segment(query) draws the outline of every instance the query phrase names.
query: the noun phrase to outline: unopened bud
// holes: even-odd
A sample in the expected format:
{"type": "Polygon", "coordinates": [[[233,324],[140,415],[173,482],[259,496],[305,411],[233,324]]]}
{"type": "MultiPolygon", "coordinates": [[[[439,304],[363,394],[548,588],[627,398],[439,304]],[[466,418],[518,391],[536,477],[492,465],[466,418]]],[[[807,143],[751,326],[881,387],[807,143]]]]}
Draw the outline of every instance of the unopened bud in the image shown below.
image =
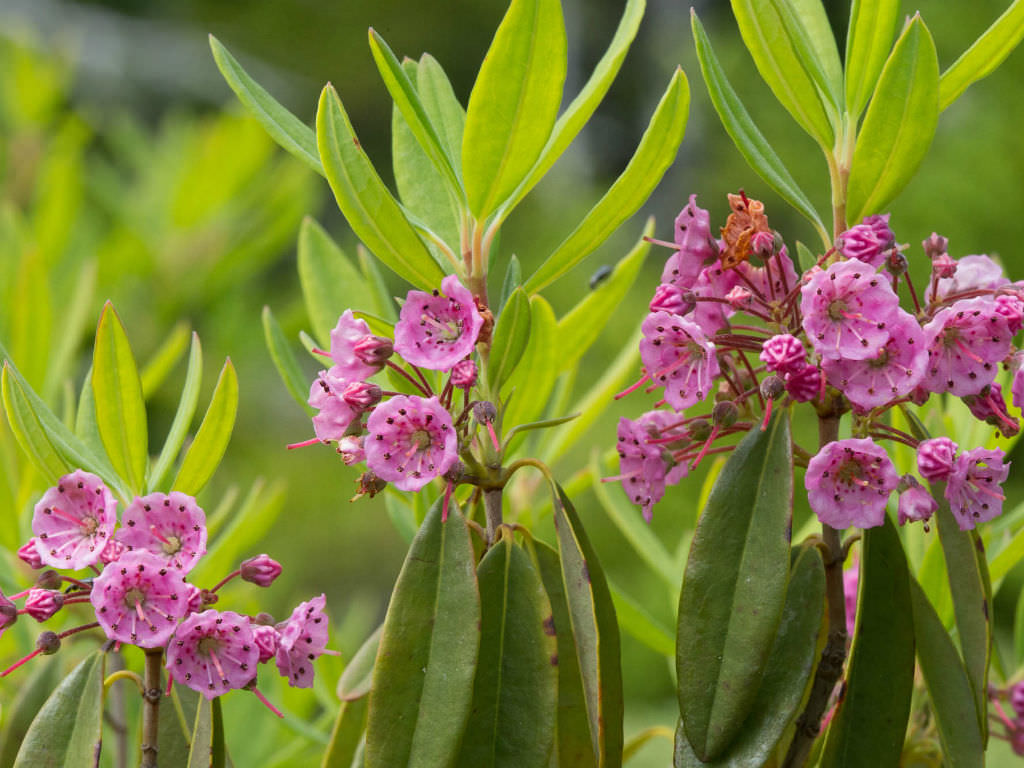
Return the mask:
{"type": "Polygon", "coordinates": [[[29,590],[25,603],[24,612],[39,622],[44,622],[54,615],[64,604],[64,595],[58,591],[47,589],[34,588],[29,590]]]}
{"type": "Polygon", "coordinates": [[[250,582],[262,587],[270,586],[282,571],[281,565],[266,554],[262,554],[243,561],[240,566],[241,578],[245,581],[250,582]]]}
{"type": "Polygon", "coordinates": [[[775,250],[776,233],[765,231],[758,231],[751,237],[750,244],[751,249],[754,254],[763,258],[769,257],[775,250]]]}
{"type": "Polygon", "coordinates": [[[354,501],[365,495],[372,498],[387,486],[387,482],[379,477],[371,471],[367,469],[356,481],[358,489],[356,494],[349,501],[354,501]]]}
{"type": "Polygon", "coordinates": [[[717,426],[726,428],[732,426],[736,422],[738,415],[738,409],[734,401],[724,401],[716,403],[712,410],[712,421],[717,426]]]}
{"type": "Polygon", "coordinates": [[[257,624],[252,627],[255,643],[259,652],[258,663],[264,663],[273,658],[277,652],[280,639],[280,633],[277,628],[271,625],[261,624],[257,624]]]}
{"type": "Polygon", "coordinates": [[[468,390],[476,383],[478,376],[478,372],[477,367],[474,361],[468,359],[462,360],[455,364],[451,371],[451,381],[453,386],[459,389],[468,390]]]}
{"type": "Polygon", "coordinates": [[[465,474],[465,464],[460,460],[456,459],[455,461],[446,473],[444,473],[443,478],[447,481],[456,485],[461,482],[465,474]]]}
{"type": "Polygon", "coordinates": [[[369,335],[361,339],[353,345],[353,353],[363,364],[374,366],[383,366],[393,353],[393,344],[392,340],[384,337],[369,335]]]}
{"type": "Polygon", "coordinates": [[[957,262],[947,254],[943,253],[933,259],[932,266],[932,270],[934,275],[939,278],[950,278],[954,276],[957,270],[957,262]]]}
{"type": "Polygon", "coordinates": [[[780,376],[774,375],[769,375],[762,380],[760,386],[760,391],[763,397],[770,400],[775,400],[782,396],[786,390],[785,382],[780,376]]]}
{"type": "Polygon", "coordinates": [[[12,625],[17,621],[18,611],[16,604],[0,592],[0,634],[8,627],[12,625]]]}
{"type": "Polygon", "coordinates": [[[678,315],[684,315],[694,308],[694,302],[685,302],[682,292],[674,285],[670,283],[661,283],[657,287],[649,305],[650,312],[664,311],[678,315]]]}
{"type": "Polygon", "coordinates": [[[490,401],[481,401],[473,404],[473,415],[477,422],[481,424],[493,423],[497,416],[497,412],[495,407],[490,401]]]}
{"type": "Polygon", "coordinates": [[[266,612],[260,612],[253,617],[252,618],[252,623],[256,625],[266,625],[271,626],[276,623],[274,617],[270,614],[266,612]]]}
{"type": "Polygon", "coordinates": [[[62,583],[62,579],[59,573],[52,569],[47,569],[39,574],[36,581],[36,587],[45,590],[59,590],[62,583]]]}
{"type": "Polygon", "coordinates": [[[203,609],[203,590],[191,584],[186,584],[186,589],[188,593],[187,606],[186,614],[197,613],[203,609]]]}
{"type": "Polygon", "coordinates": [[[57,633],[50,631],[44,631],[38,637],[36,641],[36,649],[44,655],[51,655],[56,653],[61,647],[61,641],[57,633]]]}
{"type": "Polygon", "coordinates": [[[927,256],[933,260],[947,253],[948,247],[948,239],[933,232],[928,238],[921,242],[927,256]]]}
{"type": "Polygon", "coordinates": [[[210,605],[216,604],[219,600],[219,596],[218,594],[207,589],[200,589],[200,596],[203,609],[204,608],[210,605]]]}
{"type": "Polygon", "coordinates": [[[753,300],[751,291],[744,287],[736,285],[725,295],[725,299],[733,309],[741,310],[750,306],[753,300]]]}
{"type": "Polygon", "coordinates": [[[711,431],[711,424],[705,419],[699,419],[690,423],[687,428],[689,438],[695,442],[704,442],[710,437],[711,431]]]}
{"type": "Polygon", "coordinates": [[[378,385],[363,381],[356,381],[347,385],[341,394],[342,400],[355,410],[360,411],[368,410],[381,401],[382,391],[378,385]]]}
{"type": "Polygon", "coordinates": [[[896,275],[904,274],[907,270],[908,266],[908,261],[905,254],[894,248],[889,251],[885,261],[885,267],[891,274],[896,275]]]}
{"type": "Polygon", "coordinates": [[[20,559],[32,568],[38,570],[43,566],[43,562],[38,552],[36,545],[36,539],[32,538],[17,550],[17,554],[20,559]]]}

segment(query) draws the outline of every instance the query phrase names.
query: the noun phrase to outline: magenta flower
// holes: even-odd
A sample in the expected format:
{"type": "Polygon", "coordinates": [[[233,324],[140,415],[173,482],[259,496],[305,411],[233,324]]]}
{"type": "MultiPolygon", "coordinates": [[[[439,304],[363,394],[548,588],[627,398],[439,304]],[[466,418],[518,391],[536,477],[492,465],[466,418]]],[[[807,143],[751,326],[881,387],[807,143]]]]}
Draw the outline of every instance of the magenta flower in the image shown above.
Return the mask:
{"type": "Polygon", "coordinates": [[[35,507],[32,524],[38,554],[43,563],[55,567],[77,570],[96,563],[106,542],[113,533],[116,522],[116,500],[98,476],[81,470],[77,470],[60,478],[56,487],[48,489],[35,507]]]}
{"type": "Polygon", "coordinates": [[[189,605],[189,589],[180,570],[169,567],[166,560],[144,550],[124,553],[115,563],[108,565],[94,581],[90,597],[97,619],[108,638],[146,648],[156,648],[166,644],[179,620],[184,617],[189,605]]]}
{"type": "Polygon", "coordinates": [[[965,531],[974,528],[977,524],[991,520],[1000,515],[1005,498],[1000,487],[1008,476],[1009,464],[1004,461],[1004,454],[1001,449],[989,450],[982,448],[976,448],[959,454],[946,486],[945,495],[960,528],[965,531]]]}
{"type": "MultiPolygon", "coordinates": [[[[1002,267],[987,255],[968,255],[954,261],[955,269],[951,270],[945,269],[950,275],[939,278],[934,293],[930,282],[925,294],[925,300],[929,303],[972,290],[987,289],[995,289],[1010,283],[1004,273],[1002,267]]],[[[944,262],[940,265],[934,265],[941,269],[945,266],[944,262]]]]}
{"type": "Polygon", "coordinates": [[[470,359],[460,361],[453,366],[451,373],[451,378],[452,386],[460,389],[467,390],[471,388],[476,382],[478,377],[478,372],[477,367],[474,361],[470,359]]]}
{"type": "Polygon", "coordinates": [[[681,211],[675,220],[674,239],[679,250],[667,260],[661,279],[662,283],[671,284],[682,292],[693,286],[702,268],[719,257],[719,249],[711,231],[709,212],[696,205],[696,194],[692,194],[687,205],[681,211]]]}
{"type": "Polygon", "coordinates": [[[901,526],[909,522],[928,521],[938,508],[938,504],[929,491],[911,476],[905,476],[901,484],[908,486],[898,494],[898,521],[901,526]]]}
{"type": "Polygon", "coordinates": [[[921,384],[934,393],[949,391],[958,396],[977,394],[994,381],[999,362],[1009,355],[1013,335],[1004,316],[998,314],[996,302],[987,296],[958,301],[939,311],[924,328],[929,359],[921,384]]]}
{"type": "MultiPolygon", "coordinates": [[[[747,282],[740,284],[751,285],[759,291],[761,295],[771,301],[781,301],[798,283],[798,279],[793,262],[789,255],[786,247],[782,246],[779,251],[766,258],[764,266],[756,267],[749,262],[742,262],[734,268],[747,277],[747,282]]],[[[774,245],[774,239],[769,232],[757,233],[774,245]]]]}
{"type": "Polygon", "coordinates": [[[328,638],[328,622],[324,611],[326,600],[323,594],[297,606],[288,620],[278,625],[279,637],[275,660],[280,674],[288,679],[290,686],[305,688],[311,687],[313,680],[313,669],[312,662],[325,651],[328,638]]]}
{"type": "Polygon", "coordinates": [[[874,267],[857,259],[834,263],[827,270],[814,273],[801,289],[803,318],[803,327],[815,349],[824,358],[864,359],[875,357],[889,338],[888,323],[894,318],[898,303],[898,297],[884,277],[878,275],[874,267]]]}
{"type": "Polygon", "coordinates": [[[675,286],[669,283],[660,283],[657,287],[654,295],[649,303],[649,312],[663,311],[679,315],[685,315],[695,307],[694,303],[684,300],[682,292],[675,286]]]}
{"type": "Polygon", "coordinates": [[[1014,406],[1020,409],[1024,409],[1024,373],[1022,373],[1023,367],[1017,369],[1014,373],[1013,379],[1011,385],[1011,390],[1012,402],[1014,406]]]}
{"type": "Polygon", "coordinates": [[[938,437],[920,442],[917,448],[917,462],[918,470],[922,477],[931,482],[942,481],[949,479],[955,467],[958,445],[947,437],[938,437]]]}
{"type": "Polygon", "coordinates": [[[269,587],[282,571],[281,565],[266,554],[261,554],[241,562],[240,575],[243,580],[264,587],[269,587]]]}
{"type": "Polygon", "coordinates": [[[380,344],[378,338],[372,335],[366,321],[355,318],[351,310],[347,309],[340,317],[336,326],[331,332],[330,356],[333,363],[331,370],[332,376],[351,382],[366,379],[379,371],[390,354],[390,341],[384,338],[385,345],[380,344]],[[387,355],[381,355],[382,346],[386,348],[387,355]]]}
{"type": "Polygon", "coordinates": [[[24,606],[24,612],[40,623],[45,621],[52,617],[64,605],[64,595],[57,590],[33,588],[29,590],[24,606]]]}
{"type": "Polygon", "coordinates": [[[811,508],[822,522],[836,528],[858,527],[867,528],[883,525],[888,497],[899,483],[899,477],[885,450],[869,438],[840,440],[826,444],[809,462],[805,477],[805,483],[811,508]]]}
{"type": "Polygon", "coordinates": [[[837,240],[837,248],[847,259],[856,259],[877,268],[882,266],[886,258],[886,252],[895,245],[895,237],[888,225],[890,214],[868,216],[859,224],[852,227],[841,234],[837,240]]]}
{"type": "Polygon", "coordinates": [[[436,396],[426,399],[415,396],[397,395],[376,407],[368,418],[367,425],[368,435],[365,441],[366,464],[376,476],[394,483],[399,490],[417,491],[431,480],[444,474],[457,459],[457,438],[449,413],[441,405],[436,396]]]}
{"type": "Polygon", "coordinates": [[[207,610],[190,616],[179,625],[167,647],[166,667],[170,676],[211,700],[231,690],[245,687],[256,678],[259,652],[249,619],[232,611],[207,610]]]}
{"type": "Polygon", "coordinates": [[[654,383],[665,387],[665,399],[674,408],[681,411],[706,398],[711,392],[712,380],[719,372],[715,346],[695,323],[665,312],[656,312],[647,316],[642,325],[643,338],[640,342],[640,352],[644,367],[654,383]]]}
{"type": "Polygon", "coordinates": [[[817,366],[809,363],[785,375],[784,379],[787,394],[796,402],[810,402],[820,397],[823,391],[822,373],[817,366]]]}
{"type": "Polygon", "coordinates": [[[997,428],[1007,437],[1011,437],[1019,433],[1020,427],[1018,420],[1010,416],[1002,391],[1000,384],[995,381],[977,395],[967,395],[962,398],[972,414],[976,418],[997,428]]]}
{"type": "Polygon", "coordinates": [[[311,386],[308,404],[320,412],[312,418],[315,433],[318,440],[327,443],[341,440],[351,424],[359,418],[361,410],[354,407],[341,396],[349,382],[332,374],[333,367],[330,371],[320,371],[317,378],[311,386]]]}
{"type": "Polygon", "coordinates": [[[923,331],[913,316],[897,308],[894,318],[888,324],[890,336],[875,356],[859,360],[827,358],[823,360],[822,366],[829,382],[842,391],[852,404],[863,410],[870,410],[910,393],[918,384],[923,374],[927,358],[923,331]]]}
{"type": "Polygon", "coordinates": [[[620,459],[620,475],[606,480],[621,480],[625,491],[632,502],[641,507],[644,518],[649,522],[652,518],[652,506],[664,496],[666,484],[673,484],[687,475],[687,462],[675,462],[667,452],[665,444],[648,442],[663,437],[662,429],[679,418],[664,411],[652,411],[642,415],[638,420],[633,421],[624,417],[619,419],[617,449],[620,459]]]}
{"type": "Polygon", "coordinates": [[[719,259],[702,269],[689,292],[683,292],[684,301],[690,298],[701,299],[696,301],[696,306],[689,318],[700,327],[701,331],[707,336],[711,336],[728,326],[728,320],[736,311],[727,303],[723,303],[731,290],[741,283],[740,273],[735,269],[725,269],[719,259]]]}
{"type": "Polygon", "coordinates": [[[279,646],[280,634],[276,627],[270,625],[256,624],[251,624],[256,645],[259,652],[259,663],[265,663],[275,657],[279,646]]]}
{"type": "Polygon", "coordinates": [[[760,360],[766,364],[768,370],[775,372],[782,376],[802,370],[807,365],[807,356],[806,351],[801,341],[791,334],[778,334],[764,342],[759,356],[760,360]]]}
{"type": "Polygon", "coordinates": [[[431,294],[419,291],[410,291],[400,313],[400,318],[395,327],[394,350],[409,363],[426,369],[447,371],[472,352],[483,323],[483,319],[469,290],[464,287],[455,275],[449,275],[442,280],[441,293],[435,291],[431,294]]]}
{"type": "Polygon", "coordinates": [[[35,570],[41,569],[43,565],[43,561],[39,554],[39,549],[37,540],[34,536],[17,550],[17,556],[30,567],[35,570]]]}
{"type": "Polygon", "coordinates": [[[144,497],[136,497],[123,513],[122,528],[117,532],[116,539],[124,544],[130,551],[139,549],[149,551],[162,560],[165,565],[173,567],[187,573],[206,552],[207,534],[205,513],[196,503],[194,497],[173,490],[170,494],[154,493],[144,497]]]}

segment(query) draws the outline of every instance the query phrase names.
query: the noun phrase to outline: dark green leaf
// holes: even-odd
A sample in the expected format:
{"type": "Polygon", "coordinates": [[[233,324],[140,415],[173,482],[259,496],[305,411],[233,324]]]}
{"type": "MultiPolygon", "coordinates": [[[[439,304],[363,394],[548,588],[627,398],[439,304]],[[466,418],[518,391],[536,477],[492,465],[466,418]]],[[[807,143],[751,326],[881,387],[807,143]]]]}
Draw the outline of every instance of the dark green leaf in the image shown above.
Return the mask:
{"type": "Polygon", "coordinates": [[[151,468],[148,486],[150,491],[162,488],[165,478],[178,455],[186,437],[197,407],[202,377],[202,353],[198,335],[193,331],[187,371],[178,407],[159,456],[151,468]]]}
{"type": "Polygon", "coordinates": [[[161,699],[158,715],[158,741],[160,763],[171,766],[186,766],[189,760],[190,748],[197,710],[201,696],[190,688],[182,685],[174,685],[170,696],[161,699]]]}
{"type": "Polygon", "coordinates": [[[222,369],[205,415],[195,438],[184,456],[180,469],[172,484],[173,489],[194,496],[203,488],[220,463],[232,433],[238,405],[238,383],[234,367],[228,357],[222,369]]]}
{"type": "Polygon", "coordinates": [[[342,701],[321,766],[321,768],[349,768],[354,765],[354,761],[365,734],[368,703],[366,698],[349,701],[342,701]]]}
{"type": "Polygon", "coordinates": [[[752,429],[733,451],[715,483],[694,534],[680,595],[676,661],[680,710],[689,742],[701,760],[715,759],[734,740],[753,704],[783,612],[789,570],[793,464],[788,411],[774,417],[766,430],[752,429]]]}
{"type": "Polygon", "coordinates": [[[851,119],[856,122],[875,87],[880,73],[889,54],[893,39],[897,31],[900,18],[900,0],[853,0],[850,14],[846,50],[846,109],[851,119]]]}
{"type": "Polygon", "coordinates": [[[528,296],[523,288],[517,288],[511,295],[509,301],[495,326],[487,373],[487,380],[493,391],[497,391],[519,364],[528,343],[530,334],[531,310],[528,296]]]}
{"type": "Polygon", "coordinates": [[[262,317],[265,341],[272,360],[286,388],[293,398],[311,417],[316,412],[307,402],[310,382],[303,373],[292,349],[289,345],[279,324],[268,306],[264,306],[262,317]]]}
{"type": "Polygon", "coordinates": [[[364,303],[368,294],[368,286],[357,268],[330,236],[314,219],[306,216],[300,229],[297,252],[298,271],[305,304],[314,333],[321,344],[328,345],[330,333],[336,325],[341,314],[348,308],[365,308],[364,303]]]}
{"type": "Polygon", "coordinates": [[[225,733],[222,710],[221,698],[217,697],[212,702],[212,739],[210,768],[234,768],[226,749],[225,733]]]}
{"type": "Polygon", "coordinates": [[[32,722],[59,680],[61,661],[57,658],[44,656],[33,662],[34,668],[27,678],[20,680],[17,694],[4,708],[4,724],[0,739],[0,768],[9,768],[13,765],[18,751],[32,722]]]}
{"type": "Polygon", "coordinates": [[[382,624],[367,639],[348,663],[338,681],[336,692],[339,699],[346,701],[353,701],[362,698],[370,691],[372,674],[380,643],[383,626],[382,624]]]}
{"type": "Polygon", "coordinates": [[[939,91],[939,110],[944,110],[951,104],[973,83],[987,76],[997,68],[1016,47],[1024,36],[1024,0],[1015,0],[1008,8],[941,76],[939,91]]]}
{"type": "Polygon", "coordinates": [[[198,704],[191,734],[189,755],[187,764],[188,768],[209,768],[212,757],[213,727],[212,712],[212,704],[210,699],[200,696],[198,700],[198,704]]]}

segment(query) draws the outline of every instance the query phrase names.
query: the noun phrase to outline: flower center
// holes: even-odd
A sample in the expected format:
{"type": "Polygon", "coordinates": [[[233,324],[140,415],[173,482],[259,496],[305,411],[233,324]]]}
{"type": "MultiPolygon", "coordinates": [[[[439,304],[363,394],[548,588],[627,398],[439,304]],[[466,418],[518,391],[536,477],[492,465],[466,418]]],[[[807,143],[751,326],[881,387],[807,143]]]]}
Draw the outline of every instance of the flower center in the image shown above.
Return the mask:
{"type": "Polygon", "coordinates": [[[164,540],[161,545],[161,549],[165,554],[170,555],[175,554],[181,550],[182,546],[181,540],[177,536],[169,535],[164,540]]]}
{"type": "Polygon", "coordinates": [[[127,606],[133,610],[139,605],[145,602],[146,595],[139,587],[133,587],[126,592],[124,596],[124,601],[127,606]]]}
{"type": "Polygon", "coordinates": [[[846,317],[847,303],[842,299],[834,299],[829,304],[827,310],[827,314],[830,320],[834,322],[840,322],[846,317]]]}
{"type": "Polygon", "coordinates": [[[90,536],[95,533],[99,525],[99,521],[94,517],[90,515],[85,515],[80,523],[84,536],[90,536]]]}
{"type": "Polygon", "coordinates": [[[853,459],[846,459],[839,467],[836,472],[837,482],[849,485],[864,485],[863,476],[863,468],[860,462],[853,459]]]}
{"type": "Polygon", "coordinates": [[[220,650],[221,644],[219,639],[213,636],[208,635],[201,638],[196,645],[196,649],[198,653],[204,656],[211,656],[220,650]]]}
{"type": "Polygon", "coordinates": [[[877,357],[868,361],[869,367],[873,369],[879,369],[887,367],[890,356],[888,346],[882,348],[877,357]]]}
{"type": "Polygon", "coordinates": [[[414,431],[410,436],[410,441],[417,451],[427,450],[433,442],[430,434],[426,429],[421,428],[414,431]]]}

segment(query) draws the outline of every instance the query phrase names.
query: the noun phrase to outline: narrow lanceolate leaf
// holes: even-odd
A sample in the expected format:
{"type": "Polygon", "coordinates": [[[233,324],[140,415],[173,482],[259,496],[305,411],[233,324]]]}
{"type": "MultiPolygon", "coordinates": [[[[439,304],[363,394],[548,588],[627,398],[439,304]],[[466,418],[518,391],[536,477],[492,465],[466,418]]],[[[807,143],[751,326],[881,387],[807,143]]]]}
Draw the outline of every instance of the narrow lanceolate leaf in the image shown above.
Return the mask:
{"type": "Polygon", "coordinates": [[[213,732],[212,701],[203,696],[199,696],[195,719],[193,723],[187,768],[208,768],[211,762],[212,752],[213,732]]]}
{"type": "Polygon", "coordinates": [[[931,707],[937,724],[946,763],[953,768],[981,768],[984,764],[984,743],[982,734],[977,724],[977,714],[973,690],[962,661],[951,639],[927,597],[915,579],[911,578],[911,591],[917,659],[928,690],[931,707]]]}
{"type": "Polygon", "coordinates": [[[148,458],[148,438],[146,414],[138,368],[123,326],[109,301],[104,307],[99,323],[94,346],[92,382],[97,422],[101,438],[111,463],[132,490],[139,492],[143,490],[148,458]]]}
{"type": "Polygon", "coordinates": [[[1010,6],[941,76],[939,95],[939,110],[944,110],[951,104],[973,83],[991,74],[1016,47],[1024,36],[1024,0],[1014,0],[1010,6]]]}
{"type": "Polygon", "coordinates": [[[554,505],[554,516],[565,594],[580,671],[592,750],[601,768],[620,768],[623,743],[623,707],[622,674],[619,651],[620,643],[618,624],[608,584],[596,554],[587,537],[578,515],[562,489],[558,487],[554,505]]]}
{"type": "Polygon", "coordinates": [[[885,62],[889,55],[893,39],[897,31],[900,18],[900,0],[853,0],[850,15],[846,49],[846,109],[851,119],[856,121],[874,89],[885,62]]]}
{"type": "Polygon", "coordinates": [[[505,413],[503,425],[505,429],[539,420],[554,384],[560,346],[557,342],[556,320],[550,304],[539,294],[530,298],[531,316],[531,330],[528,344],[519,365],[503,387],[502,400],[511,399],[505,413]]]}
{"type": "Polygon", "coordinates": [[[157,460],[152,467],[148,484],[148,491],[160,489],[185,440],[198,404],[202,375],[202,354],[198,335],[193,333],[185,381],[177,409],[166,439],[157,460]]]}
{"type": "Polygon", "coordinates": [[[56,658],[38,658],[34,663],[35,668],[25,677],[19,681],[17,693],[10,698],[5,706],[3,730],[0,734],[0,768],[10,768],[13,764],[17,753],[33,720],[59,681],[61,661],[56,658]]]}
{"type": "Polygon", "coordinates": [[[265,305],[262,316],[265,341],[272,360],[286,388],[296,402],[311,416],[316,412],[308,405],[309,387],[310,382],[305,376],[291,347],[288,343],[278,322],[269,307],[265,305]]]}
{"type": "Polygon", "coordinates": [[[444,275],[384,184],[360,145],[340,100],[332,85],[327,85],[322,91],[317,114],[317,140],[327,177],[339,207],[356,235],[384,264],[418,288],[432,290],[440,284],[444,275]]]}
{"type": "Polygon", "coordinates": [[[51,694],[28,729],[14,764],[15,768],[41,768],[50,766],[64,768],[93,768],[98,762],[102,728],[103,702],[102,686],[105,664],[105,654],[99,650],[85,658],[60,684],[51,694]]]}
{"type": "Polygon", "coordinates": [[[474,682],[472,709],[456,764],[460,768],[545,768],[548,764],[555,733],[559,657],[554,632],[552,609],[537,570],[524,550],[514,544],[510,529],[503,529],[501,537],[484,555],[477,569],[482,609],[481,620],[480,655],[474,682]]]}
{"type": "Polygon", "coordinates": [[[495,327],[490,357],[488,363],[488,381],[495,392],[511,374],[521,360],[529,340],[531,312],[529,299],[523,288],[517,288],[512,293],[508,302],[504,308],[495,327]]]}
{"type": "Polygon", "coordinates": [[[210,35],[210,43],[214,58],[223,77],[242,103],[257,119],[276,142],[319,174],[325,175],[318,150],[316,138],[312,129],[284,107],[248,75],[238,62],[216,38],[210,35]]]}
{"type": "Polygon", "coordinates": [[[514,290],[522,285],[522,274],[521,263],[516,255],[513,253],[509,260],[503,282],[499,308],[504,308],[509,298],[512,294],[514,290]]]}
{"type": "Polygon", "coordinates": [[[825,105],[826,101],[802,62],[794,41],[792,30],[788,28],[772,0],[732,0],[732,8],[744,42],[759,72],[779,101],[803,129],[818,142],[824,150],[830,151],[834,142],[835,134],[825,105]]]}
{"type": "Polygon", "coordinates": [[[441,499],[430,509],[410,549],[390,600],[373,676],[366,739],[366,764],[368,768],[399,768],[405,766],[440,768],[453,764],[470,710],[480,637],[480,599],[469,532],[461,513],[453,501],[447,522],[441,522],[441,499]]]}
{"type": "Polygon", "coordinates": [[[416,85],[421,103],[457,175],[461,173],[461,149],[466,117],[465,111],[455,94],[452,86],[439,62],[428,53],[424,53],[418,63],[416,85]]]}
{"type": "Polygon", "coordinates": [[[795,718],[807,695],[826,634],[824,566],[817,548],[809,547],[801,553],[792,568],[783,614],[754,704],[736,740],[719,758],[708,763],[700,762],[681,729],[677,734],[674,768],[699,768],[706,765],[737,768],[759,768],[768,764],[788,726],[795,718]]]}
{"type": "Polygon", "coordinates": [[[370,691],[371,681],[375,660],[377,656],[383,629],[381,624],[367,639],[354,655],[347,665],[338,682],[336,691],[338,698],[344,701],[352,701],[362,698],[370,691]]]}
{"type": "Polygon", "coordinates": [[[172,484],[173,489],[194,496],[203,488],[220,463],[232,432],[238,405],[238,387],[237,376],[229,357],[222,369],[205,415],[194,440],[185,455],[180,469],[172,484]]]}
{"type": "Polygon", "coordinates": [[[832,241],[813,206],[755,124],[728,80],[713,50],[701,23],[695,12],[691,10],[691,24],[703,77],[707,86],[711,100],[727,132],[740,152],[749,164],[771,188],[811,222],[827,244],[832,241]]]}
{"type": "Polygon", "coordinates": [[[566,35],[560,0],[513,0],[497,31],[481,67],[469,99],[462,151],[462,170],[470,211],[481,221],[497,208],[527,176],[550,137],[561,101],[567,66],[566,35]]]}
{"type": "Polygon", "coordinates": [[[297,250],[297,260],[300,283],[306,308],[314,334],[320,344],[328,345],[330,332],[334,328],[345,309],[368,309],[365,304],[368,293],[368,286],[356,266],[320,225],[313,218],[305,217],[300,228],[297,250]]]}
{"type": "Polygon", "coordinates": [[[368,704],[367,699],[362,699],[342,702],[320,768],[351,768],[365,733],[368,704]]]}
{"type": "Polygon", "coordinates": [[[939,80],[937,55],[931,35],[920,16],[916,15],[901,35],[883,69],[865,116],[856,144],[848,182],[847,223],[857,223],[865,216],[881,212],[909,181],[921,163],[933,139],[937,122],[939,80]]]}
{"type": "Polygon", "coordinates": [[[788,578],[793,469],[788,411],[775,416],[765,431],[753,428],[734,450],[715,483],[693,537],[680,594],[676,663],[680,709],[688,740],[699,758],[708,762],[722,754],[736,736],[754,701],[783,612],[788,578]]]}
{"type": "Polygon", "coordinates": [[[845,680],[845,693],[831,722],[821,764],[822,768],[859,765],[868,766],[898,765],[909,717],[914,672],[914,626],[908,567],[899,536],[892,522],[887,519],[883,526],[864,531],[855,634],[845,680]]]}
{"type": "Polygon", "coordinates": [[[644,239],[651,236],[654,230],[654,218],[649,216],[641,237],[628,254],[619,261],[609,277],[594,290],[587,293],[577,305],[559,320],[557,331],[559,342],[563,352],[560,356],[559,371],[565,371],[574,368],[583,355],[599,337],[603,329],[600,323],[594,323],[595,318],[610,318],[634,284],[650,247],[650,243],[644,239]]]}
{"type": "MultiPolygon", "coordinates": [[[[838,108],[842,102],[841,95],[843,87],[843,66],[840,59],[835,37],[822,0],[772,0],[788,22],[799,21],[802,31],[791,32],[799,49],[805,44],[809,45],[816,63],[821,69],[820,74],[828,85],[827,90],[834,98],[834,103],[838,108]]],[[[809,54],[801,52],[802,57],[809,54]]]]}
{"type": "Polygon", "coordinates": [[[175,766],[186,766],[189,758],[190,746],[195,722],[195,718],[201,696],[193,690],[182,685],[172,686],[170,695],[162,699],[158,714],[158,739],[160,763],[175,766]]]}
{"type": "Polygon", "coordinates": [[[536,292],[564,274],[604,242],[619,226],[642,206],[674,160],[685,132],[689,105],[689,85],[682,69],[677,68],[634,154],[626,168],[605,194],[577,226],[528,280],[526,286],[529,292],[536,292]]]}
{"type": "Polygon", "coordinates": [[[13,433],[19,444],[32,463],[48,483],[54,484],[58,478],[73,470],[51,441],[39,419],[33,411],[29,400],[21,383],[12,375],[9,362],[4,361],[1,384],[4,410],[13,433]]]}

